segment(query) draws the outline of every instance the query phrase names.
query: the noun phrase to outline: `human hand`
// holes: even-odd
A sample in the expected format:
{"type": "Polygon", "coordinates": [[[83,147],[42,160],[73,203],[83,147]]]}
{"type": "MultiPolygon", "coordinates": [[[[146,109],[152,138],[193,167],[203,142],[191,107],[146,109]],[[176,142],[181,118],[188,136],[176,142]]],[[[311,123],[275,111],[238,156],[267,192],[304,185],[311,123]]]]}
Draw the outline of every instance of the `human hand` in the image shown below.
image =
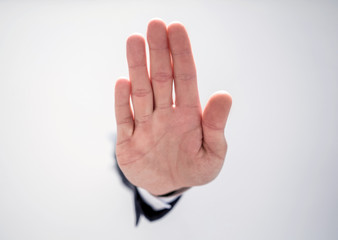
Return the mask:
{"type": "Polygon", "coordinates": [[[231,106],[232,100],[230,95],[223,91],[217,92],[211,96],[203,112],[200,106],[195,65],[188,35],[183,25],[179,23],[172,23],[167,28],[163,21],[157,19],[149,22],[147,31],[150,59],[150,78],[147,69],[145,39],[140,35],[135,34],[130,36],[127,41],[127,56],[130,80],[122,78],[117,80],[115,87],[115,110],[117,126],[117,134],[116,155],[119,166],[129,181],[135,185],[144,188],[154,195],[161,195],[181,188],[205,184],[213,180],[219,173],[223,164],[227,149],[227,145],[224,135],[224,129],[231,106]],[[175,88],[175,101],[173,102],[172,92],[173,80],[175,88]],[[132,111],[130,100],[131,95],[133,109],[132,111]]]}

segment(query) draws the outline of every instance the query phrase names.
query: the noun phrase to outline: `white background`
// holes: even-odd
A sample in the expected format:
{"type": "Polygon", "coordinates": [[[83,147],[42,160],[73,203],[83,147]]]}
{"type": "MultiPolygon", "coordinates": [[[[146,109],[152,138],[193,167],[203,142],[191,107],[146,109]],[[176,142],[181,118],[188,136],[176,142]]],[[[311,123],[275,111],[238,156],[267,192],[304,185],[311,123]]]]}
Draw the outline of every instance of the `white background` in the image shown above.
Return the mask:
{"type": "Polygon", "coordinates": [[[338,1],[87,1],[0,1],[0,239],[196,239],[338,239],[338,234],[338,31],[338,1]],[[225,165],[219,177],[208,185],[194,188],[187,192],[172,212],[160,221],[151,224],[142,218],[139,228],[134,227],[135,219],[131,192],[123,187],[114,169],[113,154],[113,135],[115,131],[113,89],[116,77],[128,75],[125,53],[125,40],[133,31],[145,34],[147,22],[154,17],[160,17],[168,23],[178,20],[185,24],[191,37],[197,68],[201,101],[203,106],[213,92],[222,89],[232,93],[233,105],[226,131],[229,147],[225,165]]]}

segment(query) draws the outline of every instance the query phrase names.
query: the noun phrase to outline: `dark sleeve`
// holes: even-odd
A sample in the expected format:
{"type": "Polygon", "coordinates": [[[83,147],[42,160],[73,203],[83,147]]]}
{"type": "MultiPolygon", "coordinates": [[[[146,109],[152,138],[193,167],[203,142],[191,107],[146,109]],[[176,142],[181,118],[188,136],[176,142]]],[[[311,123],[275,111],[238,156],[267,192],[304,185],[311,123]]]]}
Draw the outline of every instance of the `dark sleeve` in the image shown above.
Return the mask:
{"type": "Polygon", "coordinates": [[[165,209],[158,211],[153,210],[142,198],[137,190],[136,186],[130,183],[121,170],[118,165],[116,159],[116,155],[114,152],[114,157],[116,165],[116,168],[121,178],[123,184],[130,189],[133,193],[134,197],[134,201],[136,218],[136,226],[138,225],[141,215],[142,215],[150,221],[155,221],[163,217],[173,209],[173,208],[179,200],[181,196],[176,199],[172,202],[170,203],[171,207],[170,209],[165,209]]]}

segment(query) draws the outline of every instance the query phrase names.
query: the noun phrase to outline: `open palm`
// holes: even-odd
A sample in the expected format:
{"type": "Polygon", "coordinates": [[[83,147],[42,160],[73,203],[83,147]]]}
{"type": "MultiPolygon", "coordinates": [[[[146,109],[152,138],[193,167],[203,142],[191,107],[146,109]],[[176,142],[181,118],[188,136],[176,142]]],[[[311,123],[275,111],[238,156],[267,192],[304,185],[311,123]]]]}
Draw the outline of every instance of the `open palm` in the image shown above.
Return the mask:
{"type": "Polygon", "coordinates": [[[181,188],[205,184],[214,179],[222,168],[227,148],[224,134],[224,130],[231,104],[231,96],[223,91],[213,94],[209,100],[203,112],[200,104],[197,83],[196,71],[188,35],[183,25],[179,23],[172,23],[167,27],[163,21],[157,19],[149,22],[147,36],[150,58],[150,78],[148,74],[145,45],[145,39],[140,35],[134,34],[127,39],[127,56],[130,80],[121,78],[117,80],[115,88],[115,108],[117,127],[117,135],[116,154],[118,163],[121,169],[130,182],[147,190],[154,195],[161,195],[181,188]],[[175,88],[175,101],[173,101],[172,93],[173,81],[175,88]],[[130,97],[131,96],[133,108],[131,108],[130,97]]]}

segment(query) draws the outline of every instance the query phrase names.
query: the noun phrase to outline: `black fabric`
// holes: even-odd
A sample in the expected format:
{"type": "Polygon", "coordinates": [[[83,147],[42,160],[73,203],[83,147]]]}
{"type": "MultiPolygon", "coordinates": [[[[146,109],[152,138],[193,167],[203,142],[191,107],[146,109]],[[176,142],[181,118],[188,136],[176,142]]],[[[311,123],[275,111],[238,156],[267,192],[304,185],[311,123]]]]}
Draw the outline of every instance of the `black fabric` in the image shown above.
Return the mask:
{"type": "Polygon", "coordinates": [[[137,190],[136,186],[130,183],[121,170],[118,165],[116,159],[116,155],[114,152],[114,157],[116,164],[116,168],[121,178],[123,184],[130,189],[131,189],[134,195],[135,214],[136,218],[136,226],[138,225],[141,215],[142,215],[150,221],[154,221],[158,220],[163,217],[170,212],[179,200],[181,197],[180,195],[177,199],[170,203],[171,207],[170,209],[165,209],[158,211],[153,210],[152,207],[147,204],[142,198],[137,190]]]}
{"type": "Polygon", "coordinates": [[[170,209],[164,209],[159,211],[155,211],[148,205],[143,200],[136,188],[135,187],[134,198],[135,202],[136,220],[136,224],[137,226],[141,215],[143,215],[150,221],[155,221],[163,217],[168,213],[169,213],[179,200],[181,196],[180,195],[177,199],[170,203],[171,207],[170,209]]]}

